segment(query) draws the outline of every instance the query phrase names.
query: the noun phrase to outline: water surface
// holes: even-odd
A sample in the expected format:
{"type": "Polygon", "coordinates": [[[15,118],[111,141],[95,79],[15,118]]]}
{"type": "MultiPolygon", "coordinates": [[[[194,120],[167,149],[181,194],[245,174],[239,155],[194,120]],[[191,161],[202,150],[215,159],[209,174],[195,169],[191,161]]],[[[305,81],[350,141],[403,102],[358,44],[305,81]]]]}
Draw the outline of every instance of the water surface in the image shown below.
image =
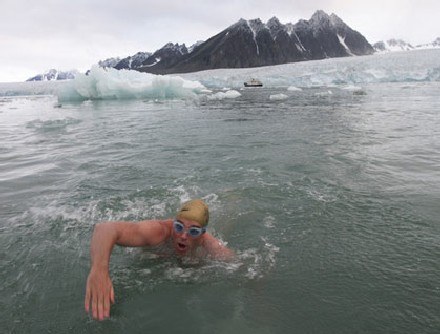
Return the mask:
{"type": "MultiPolygon", "coordinates": [[[[440,194],[439,80],[399,81],[353,83],[358,87],[350,90],[345,85],[302,86],[300,91],[287,90],[288,85],[256,89],[237,89],[242,95],[234,99],[212,100],[201,97],[60,102],[54,95],[2,96],[0,102],[0,214],[1,328],[8,333],[117,333],[124,332],[201,333],[436,333],[440,331],[440,227],[438,223],[440,194]],[[195,197],[204,198],[212,210],[209,230],[237,252],[236,263],[209,262],[193,264],[171,259],[159,259],[137,249],[114,248],[111,270],[116,296],[110,319],[100,323],[92,320],[83,310],[85,283],[89,268],[89,243],[94,224],[108,220],[134,220],[171,217],[182,201],[195,197]],[[288,97],[278,101],[269,96],[283,93],[288,97]]],[[[345,59],[347,66],[358,60],[345,59]]],[[[373,57],[370,66],[379,68],[373,57]]]]}

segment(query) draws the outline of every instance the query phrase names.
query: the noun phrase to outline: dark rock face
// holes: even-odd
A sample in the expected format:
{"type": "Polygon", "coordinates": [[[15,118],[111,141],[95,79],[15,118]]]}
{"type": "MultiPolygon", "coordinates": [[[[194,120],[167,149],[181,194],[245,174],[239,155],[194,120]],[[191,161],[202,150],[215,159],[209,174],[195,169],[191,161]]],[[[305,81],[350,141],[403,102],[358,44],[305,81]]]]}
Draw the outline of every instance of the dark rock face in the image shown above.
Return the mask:
{"type": "Polygon", "coordinates": [[[275,17],[271,18],[265,25],[260,19],[248,20],[242,19],[206,41],[199,41],[188,49],[183,45],[169,43],[152,54],[150,53],[140,52],[133,56],[122,59],[112,58],[105,61],[106,65],[117,59],[117,65],[110,66],[119,69],[130,69],[157,74],[182,73],[221,68],[243,68],[276,65],[299,61],[370,54],[374,53],[374,49],[360,33],[351,29],[336,14],[329,15],[322,11],[316,11],[309,20],[301,20],[295,24],[283,24],[275,17]]]}
{"type": "Polygon", "coordinates": [[[147,52],[139,52],[134,55],[135,56],[130,56],[128,57],[118,61],[113,67],[116,69],[134,69],[138,68],[142,66],[143,62],[151,56],[151,53],[147,52]]]}
{"type": "Polygon", "coordinates": [[[380,41],[376,42],[373,46],[373,48],[377,51],[382,52],[387,50],[385,43],[383,41],[380,41]]]}
{"type": "MultiPolygon", "coordinates": [[[[250,20],[241,19],[236,23],[194,48],[193,52],[169,52],[163,55],[165,47],[158,51],[145,61],[138,71],[163,74],[170,73],[179,73],[221,68],[242,68],[274,65],[298,61],[359,55],[366,55],[374,53],[374,49],[360,33],[351,29],[336,14],[328,15],[322,11],[318,11],[308,20],[301,20],[296,24],[281,24],[276,17],[271,18],[265,25],[260,19],[250,20]]],[[[170,44],[174,50],[179,46],[170,44]]]]}
{"type": "Polygon", "coordinates": [[[168,43],[163,47],[155,52],[143,62],[141,66],[136,69],[138,70],[146,72],[161,74],[166,72],[168,68],[173,68],[179,61],[182,57],[188,54],[188,50],[184,44],[183,45],[168,43]]]}

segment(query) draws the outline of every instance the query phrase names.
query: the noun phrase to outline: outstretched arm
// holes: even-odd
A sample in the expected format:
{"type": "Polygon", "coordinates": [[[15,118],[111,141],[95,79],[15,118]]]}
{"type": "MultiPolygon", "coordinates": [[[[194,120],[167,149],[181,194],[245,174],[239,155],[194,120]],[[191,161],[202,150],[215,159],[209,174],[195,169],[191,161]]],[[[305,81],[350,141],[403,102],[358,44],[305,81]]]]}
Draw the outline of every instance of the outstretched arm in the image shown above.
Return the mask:
{"type": "Polygon", "coordinates": [[[89,313],[91,305],[92,316],[96,319],[101,320],[109,317],[110,313],[110,304],[114,302],[114,291],[109,272],[110,255],[115,244],[123,246],[128,246],[132,247],[156,245],[163,241],[169,235],[163,221],[143,221],[138,223],[124,222],[116,222],[100,223],[95,226],[91,242],[90,250],[91,260],[91,267],[87,282],[85,300],[85,310],[89,313]]]}
{"type": "Polygon", "coordinates": [[[118,230],[115,225],[111,223],[99,224],[95,226],[90,248],[91,262],[91,269],[87,280],[85,302],[85,309],[88,314],[91,306],[93,318],[101,320],[108,317],[110,313],[110,303],[114,303],[114,292],[112,283],[109,274],[109,262],[112,249],[116,242],[118,234],[118,230]]]}

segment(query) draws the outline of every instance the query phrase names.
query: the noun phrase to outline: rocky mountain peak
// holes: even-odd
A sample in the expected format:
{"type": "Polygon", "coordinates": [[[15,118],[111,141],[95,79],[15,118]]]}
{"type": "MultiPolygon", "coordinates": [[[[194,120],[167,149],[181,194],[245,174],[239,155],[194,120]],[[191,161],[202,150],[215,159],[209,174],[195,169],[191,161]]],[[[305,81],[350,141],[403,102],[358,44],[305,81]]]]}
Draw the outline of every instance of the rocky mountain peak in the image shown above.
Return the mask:
{"type": "Polygon", "coordinates": [[[317,10],[312,16],[309,21],[309,23],[312,27],[317,28],[326,28],[331,26],[331,20],[329,15],[322,10],[317,10]]]}
{"type": "Polygon", "coordinates": [[[248,24],[250,29],[251,29],[253,33],[258,34],[261,30],[266,29],[267,29],[266,25],[262,23],[261,19],[257,18],[257,19],[248,20],[248,24]]]}
{"type": "Polygon", "coordinates": [[[244,19],[245,18],[240,18],[236,23],[228,27],[226,30],[232,30],[236,29],[247,30],[248,28],[248,20],[244,19]]]}
{"type": "Polygon", "coordinates": [[[170,42],[166,44],[159,50],[177,52],[184,54],[188,53],[188,51],[185,45],[186,44],[179,45],[178,43],[174,44],[170,42]]]}
{"type": "Polygon", "coordinates": [[[276,16],[274,16],[268,20],[267,25],[269,28],[272,27],[281,27],[282,25],[279,20],[276,16]]]}
{"type": "Polygon", "coordinates": [[[276,38],[276,37],[279,33],[283,31],[287,32],[287,31],[286,27],[282,24],[280,22],[278,18],[274,16],[275,17],[270,18],[267,23],[266,25],[269,30],[272,37],[272,38],[276,38]]]}
{"type": "Polygon", "coordinates": [[[347,26],[340,17],[339,17],[335,14],[332,13],[330,16],[330,21],[331,25],[337,28],[346,28],[347,26]]]}

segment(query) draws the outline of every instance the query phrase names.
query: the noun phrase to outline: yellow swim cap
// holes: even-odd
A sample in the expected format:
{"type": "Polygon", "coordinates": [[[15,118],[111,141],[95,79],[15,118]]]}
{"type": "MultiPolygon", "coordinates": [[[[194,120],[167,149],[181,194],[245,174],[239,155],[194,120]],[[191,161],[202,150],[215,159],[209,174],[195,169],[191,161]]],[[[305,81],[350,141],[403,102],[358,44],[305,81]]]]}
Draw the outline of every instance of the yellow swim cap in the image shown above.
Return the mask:
{"type": "Polygon", "coordinates": [[[203,227],[207,225],[209,220],[209,214],[208,207],[205,202],[200,199],[196,199],[185,202],[180,209],[177,214],[176,219],[185,219],[197,222],[203,227]]]}

